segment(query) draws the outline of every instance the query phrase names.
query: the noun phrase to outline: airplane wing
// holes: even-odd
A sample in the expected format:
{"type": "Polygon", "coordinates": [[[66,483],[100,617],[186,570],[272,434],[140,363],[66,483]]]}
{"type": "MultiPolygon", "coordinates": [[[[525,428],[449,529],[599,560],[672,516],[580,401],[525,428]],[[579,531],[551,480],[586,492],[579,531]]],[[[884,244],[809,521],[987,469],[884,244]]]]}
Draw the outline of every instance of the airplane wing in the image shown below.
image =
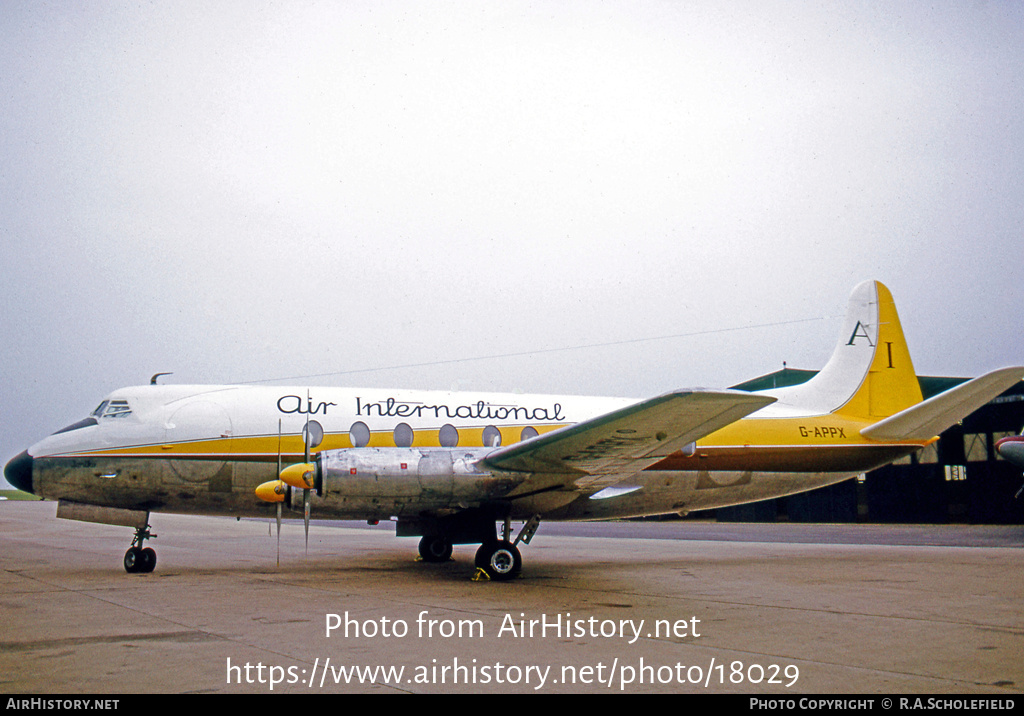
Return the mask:
{"type": "Polygon", "coordinates": [[[565,484],[571,483],[582,489],[600,489],[625,479],[689,444],[773,402],[774,398],[738,391],[687,390],[668,393],[507,447],[497,449],[481,461],[484,467],[500,470],[565,475],[565,484]]]}
{"type": "Polygon", "coordinates": [[[1024,378],[1024,367],[1012,367],[993,371],[948,390],[861,430],[863,436],[876,440],[927,440],[938,435],[1024,378]]]}

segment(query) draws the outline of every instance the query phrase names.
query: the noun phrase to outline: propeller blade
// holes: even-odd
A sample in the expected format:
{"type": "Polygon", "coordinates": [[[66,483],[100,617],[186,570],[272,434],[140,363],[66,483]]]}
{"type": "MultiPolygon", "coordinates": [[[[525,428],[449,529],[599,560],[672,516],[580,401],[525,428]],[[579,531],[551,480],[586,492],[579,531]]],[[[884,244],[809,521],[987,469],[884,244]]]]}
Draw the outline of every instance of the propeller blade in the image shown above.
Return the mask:
{"type": "MultiPolygon", "coordinates": [[[[310,458],[310,446],[311,438],[309,430],[309,414],[307,410],[305,417],[305,426],[303,438],[304,446],[304,462],[309,464],[310,458]]],[[[309,393],[307,390],[307,404],[310,402],[309,393]]]]}
{"type": "Polygon", "coordinates": [[[310,517],[310,489],[304,489],[303,492],[304,520],[305,531],[306,551],[308,557],[308,541],[310,517]]]}
{"type": "MultiPolygon", "coordinates": [[[[282,516],[282,505],[279,501],[277,505],[277,567],[280,567],[280,539],[282,516]]],[[[279,417],[279,435],[277,457],[277,473],[280,480],[280,476],[282,469],[281,445],[282,439],[282,421],[279,417]]]]}
{"type": "MultiPolygon", "coordinates": [[[[303,500],[306,556],[308,557],[308,539],[310,516],[310,489],[307,488],[303,490],[303,500]]],[[[305,417],[305,427],[303,439],[304,445],[304,462],[308,465],[310,461],[310,444],[312,440],[309,428],[309,412],[307,411],[305,417]]],[[[307,406],[310,401],[309,391],[307,391],[307,406]]]]}

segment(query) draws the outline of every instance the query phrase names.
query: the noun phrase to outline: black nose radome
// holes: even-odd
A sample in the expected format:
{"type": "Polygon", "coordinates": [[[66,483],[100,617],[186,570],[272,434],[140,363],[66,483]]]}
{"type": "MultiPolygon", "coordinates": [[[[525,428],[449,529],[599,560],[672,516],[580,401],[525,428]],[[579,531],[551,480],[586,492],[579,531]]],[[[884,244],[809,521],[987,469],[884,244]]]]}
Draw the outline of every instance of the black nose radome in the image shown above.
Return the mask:
{"type": "Polygon", "coordinates": [[[4,476],[7,481],[16,488],[23,491],[34,494],[32,480],[33,458],[29,455],[27,451],[24,451],[10,460],[4,468],[4,476]]]}

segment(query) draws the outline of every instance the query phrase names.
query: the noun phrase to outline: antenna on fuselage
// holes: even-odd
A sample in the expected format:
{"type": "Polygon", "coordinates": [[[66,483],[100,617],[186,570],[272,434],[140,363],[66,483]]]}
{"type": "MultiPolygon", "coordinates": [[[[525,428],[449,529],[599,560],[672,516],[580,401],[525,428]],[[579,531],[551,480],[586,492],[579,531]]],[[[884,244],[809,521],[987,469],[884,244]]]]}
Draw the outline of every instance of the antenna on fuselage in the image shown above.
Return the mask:
{"type": "Polygon", "coordinates": [[[160,372],[153,375],[150,380],[150,385],[157,385],[157,381],[159,377],[167,375],[172,375],[172,372],[160,372]]]}

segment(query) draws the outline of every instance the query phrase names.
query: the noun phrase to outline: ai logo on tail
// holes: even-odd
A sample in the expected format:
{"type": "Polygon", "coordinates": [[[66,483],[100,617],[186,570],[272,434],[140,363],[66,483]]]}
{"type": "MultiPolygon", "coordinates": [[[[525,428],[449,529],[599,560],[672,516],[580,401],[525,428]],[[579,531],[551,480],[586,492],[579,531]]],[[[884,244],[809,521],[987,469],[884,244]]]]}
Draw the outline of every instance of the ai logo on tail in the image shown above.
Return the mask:
{"type": "Polygon", "coordinates": [[[874,347],[867,330],[859,320],[858,320],[853,332],[848,343],[845,345],[854,345],[857,338],[864,337],[868,342],[870,347],[874,347]]]}

